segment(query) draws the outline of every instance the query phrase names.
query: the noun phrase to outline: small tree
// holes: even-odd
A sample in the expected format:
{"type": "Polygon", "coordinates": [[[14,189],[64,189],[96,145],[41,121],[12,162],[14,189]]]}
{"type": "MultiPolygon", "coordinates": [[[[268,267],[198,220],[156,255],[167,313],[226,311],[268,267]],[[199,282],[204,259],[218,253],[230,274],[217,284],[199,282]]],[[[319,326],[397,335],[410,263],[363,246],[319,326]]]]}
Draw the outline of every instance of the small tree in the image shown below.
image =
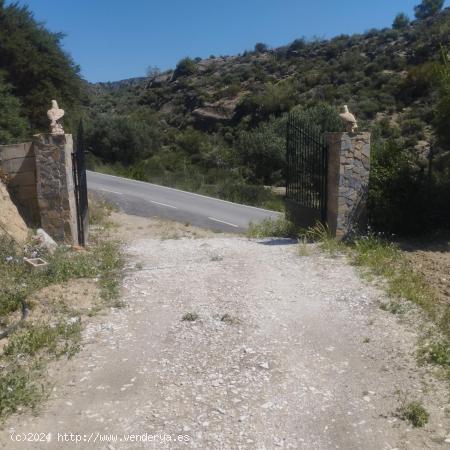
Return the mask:
{"type": "Polygon", "coordinates": [[[301,50],[305,48],[307,44],[304,38],[297,38],[299,39],[295,39],[289,46],[289,50],[292,51],[297,51],[301,50]]]}
{"type": "Polygon", "coordinates": [[[417,19],[424,19],[434,15],[442,9],[444,4],[444,0],[422,0],[422,3],[416,6],[415,7],[415,15],[417,19]]]}
{"type": "Polygon", "coordinates": [[[155,66],[149,66],[146,71],[147,77],[152,78],[159,76],[161,73],[161,71],[159,67],[155,66]]]}
{"type": "Polygon", "coordinates": [[[195,73],[197,68],[197,63],[192,59],[188,57],[186,57],[179,61],[176,67],[175,71],[175,75],[176,77],[181,76],[187,76],[191,75],[195,73]]]}
{"type": "Polygon", "coordinates": [[[260,53],[264,53],[268,51],[268,46],[266,44],[262,43],[257,43],[255,46],[255,52],[260,53]]]}
{"type": "Polygon", "coordinates": [[[398,30],[406,28],[409,25],[410,21],[409,17],[407,15],[403,13],[399,13],[394,20],[393,25],[392,25],[394,29],[398,30]]]}

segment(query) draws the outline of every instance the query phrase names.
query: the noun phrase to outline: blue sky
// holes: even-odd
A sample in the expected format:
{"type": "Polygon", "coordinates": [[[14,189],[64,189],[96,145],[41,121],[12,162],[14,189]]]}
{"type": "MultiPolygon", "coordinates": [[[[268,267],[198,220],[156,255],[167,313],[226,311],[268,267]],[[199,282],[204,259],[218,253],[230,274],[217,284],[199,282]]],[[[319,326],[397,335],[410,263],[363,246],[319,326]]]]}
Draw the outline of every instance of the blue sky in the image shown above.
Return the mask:
{"type": "MultiPolygon", "coordinates": [[[[83,77],[90,81],[111,81],[144,75],[148,66],[157,66],[162,69],[174,67],[181,58],[187,56],[232,55],[254,47],[255,42],[263,42],[274,47],[284,45],[299,37],[330,37],[344,33],[348,34],[390,26],[397,12],[406,12],[412,19],[414,6],[421,0],[215,0],[97,0],[20,0],[20,4],[27,4],[39,21],[45,21],[49,30],[66,32],[64,47],[81,67],[83,77]]],[[[450,6],[450,0],[446,0],[446,6],[450,6]]]]}

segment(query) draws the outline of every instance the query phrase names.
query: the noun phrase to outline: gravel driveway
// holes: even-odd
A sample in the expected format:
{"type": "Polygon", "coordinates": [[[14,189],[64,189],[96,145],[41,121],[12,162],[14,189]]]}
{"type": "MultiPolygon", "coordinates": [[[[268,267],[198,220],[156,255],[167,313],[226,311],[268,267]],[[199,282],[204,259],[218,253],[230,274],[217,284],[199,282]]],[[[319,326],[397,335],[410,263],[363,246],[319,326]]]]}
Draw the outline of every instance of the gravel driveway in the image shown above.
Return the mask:
{"type": "Polygon", "coordinates": [[[183,239],[173,240],[139,239],[128,245],[130,271],[124,282],[125,308],[97,317],[84,332],[85,348],[55,375],[55,390],[38,417],[17,417],[1,435],[0,442],[8,448],[62,449],[73,448],[126,449],[130,448],[217,449],[405,449],[446,448],[447,430],[439,390],[423,398],[425,369],[417,367],[413,354],[416,337],[391,314],[378,308],[380,293],[360,280],[353,268],[340,259],[330,259],[313,250],[309,256],[300,256],[297,244],[287,240],[250,240],[238,237],[216,237],[205,239],[183,239]],[[427,429],[413,429],[395,415],[402,395],[400,391],[410,400],[423,400],[432,415],[427,429]],[[52,441],[27,447],[9,441],[9,431],[19,432],[52,432],[52,441]],[[82,439],[79,444],[58,442],[57,433],[79,433],[82,439]],[[199,314],[196,321],[180,320],[187,313],[199,314]],[[99,442],[102,434],[110,434],[109,442],[99,442]],[[132,439],[148,441],[136,443],[132,439]]]}

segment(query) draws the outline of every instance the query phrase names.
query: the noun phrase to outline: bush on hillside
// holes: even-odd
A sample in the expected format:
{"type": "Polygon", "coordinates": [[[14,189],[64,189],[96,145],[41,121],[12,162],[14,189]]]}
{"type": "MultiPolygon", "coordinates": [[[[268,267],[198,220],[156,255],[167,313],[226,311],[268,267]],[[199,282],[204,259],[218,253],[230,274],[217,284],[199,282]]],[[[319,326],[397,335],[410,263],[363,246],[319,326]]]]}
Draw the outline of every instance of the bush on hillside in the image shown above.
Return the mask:
{"type": "Polygon", "coordinates": [[[176,67],[174,74],[175,77],[184,76],[188,76],[192,75],[196,72],[197,68],[197,65],[196,61],[188,57],[186,57],[179,61],[176,67]]]}
{"type": "Polygon", "coordinates": [[[376,230],[395,233],[402,232],[416,232],[424,226],[423,218],[428,192],[427,179],[424,172],[418,169],[412,155],[395,140],[381,141],[375,139],[372,145],[372,159],[369,188],[368,207],[370,222],[376,230]]]}
{"type": "Polygon", "coordinates": [[[317,103],[314,107],[304,108],[300,106],[295,107],[291,112],[300,122],[304,127],[313,128],[316,133],[321,134],[328,132],[332,132],[343,131],[343,125],[338,113],[338,109],[326,103],[317,103]]]}
{"type": "Polygon", "coordinates": [[[27,121],[23,118],[19,99],[12,95],[12,86],[4,82],[2,74],[0,72],[0,145],[10,143],[19,142],[26,139],[28,128],[27,121]]]}
{"type": "Polygon", "coordinates": [[[88,122],[85,139],[86,148],[95,155],[110,163],[120,162],[127,165],[150,156],[155,152],[159,150],[161,139],[161,130],[153,123],[146,121],[142,117],[98,115],[95,119],[95,126],[88,122]]]}
{"type": "Polygon", "coordinates": [[[450,128],[449,124],[450,110],[450,63],[447,56],[443,50],[443,63],[436,71],[436,81],[438,94],[438,99],[435,110],[435,115],[433,123],[436,132],[438,143],[445,151],[450,151],[450,128]]]}
{"type": "Polygon", "coordinates": [[[406,28],[409,25],[410,21],[409,17],[405,14],[403,13],[399,13],[395,18],[392,26],[393,26],[394,29],[399,30],[406,28]]]}
{"type": "Polygon", "coordinates": [[[442,9],[444,4],[444,0],[422,0],[421,4],[415,6],[415,15],[417,19],[425,19],[436,14],[442,9]]]}
{"type": "Polygon", "coordinates": [[[297,91],[295,85],[291,82],[280,82],[276,84],[267,83],[260,92],[245,96],[238,106],[238,116],[244,116],[249,115],[254,123],[258,123],[259,121],[266,120],[272,115],[278,116],[285,112],[290,110],[293,106],[297,104],[297,91]]]}
{"type": "Polygon", "coordinates": [[[254,49],[256,53],[264,53],[268,51],[268,46],[266,44],[262,43],[257,43],[254,49]]]}
{"type": "Polygon", "coordinates": [[[246,168],[245,172],[249,180],[253,183],[259,183],[267,185],[273,185],[282,183],[285,166],[285,153],[286,137],[285,126],[286,120],[277,120],[273,119],[267,123],[262,124],[254,130],[248,131],[243,131],[239,134],[236,149],[240,165],[246,168]]]}

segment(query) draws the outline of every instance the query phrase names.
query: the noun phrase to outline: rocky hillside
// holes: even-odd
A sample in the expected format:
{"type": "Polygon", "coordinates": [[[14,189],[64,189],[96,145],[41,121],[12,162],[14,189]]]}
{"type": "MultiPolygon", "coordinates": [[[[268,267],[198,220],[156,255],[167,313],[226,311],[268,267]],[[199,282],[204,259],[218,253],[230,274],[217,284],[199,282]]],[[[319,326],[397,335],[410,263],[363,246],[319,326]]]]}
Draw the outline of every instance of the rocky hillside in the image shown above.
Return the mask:
{"type": "Polygon", "coordinates": [[[94,104],[103,106],[103,110],[121,114],[138,105],[166,115],[170,124],[184,127],[191,124],[203,130],[214,131],[221,125],[235,125],[245,118],[254,123],[288,110],[296,104],[308,107],[320,101],[335,105],[347,103],[360,119],[370,121],[385,114],[390,116],[407,132],[413,131],[418,140],[426,138],[426,126],[430,120],[431,101],[427,77],[423,72],[423,65],[439,59],[439,48],[450,43],[450,7],[437,16],[414,22],[399,29],[372,30],[360,35],[342,35],[330,40],[307,41],[299,39],[284,47],[269,49],[262,45],[257,46],[257,50],[234,56],[213,56],[204,60],[186,58],[179,63],[176,69],[147,77],[93,85],[94,104]]]}

